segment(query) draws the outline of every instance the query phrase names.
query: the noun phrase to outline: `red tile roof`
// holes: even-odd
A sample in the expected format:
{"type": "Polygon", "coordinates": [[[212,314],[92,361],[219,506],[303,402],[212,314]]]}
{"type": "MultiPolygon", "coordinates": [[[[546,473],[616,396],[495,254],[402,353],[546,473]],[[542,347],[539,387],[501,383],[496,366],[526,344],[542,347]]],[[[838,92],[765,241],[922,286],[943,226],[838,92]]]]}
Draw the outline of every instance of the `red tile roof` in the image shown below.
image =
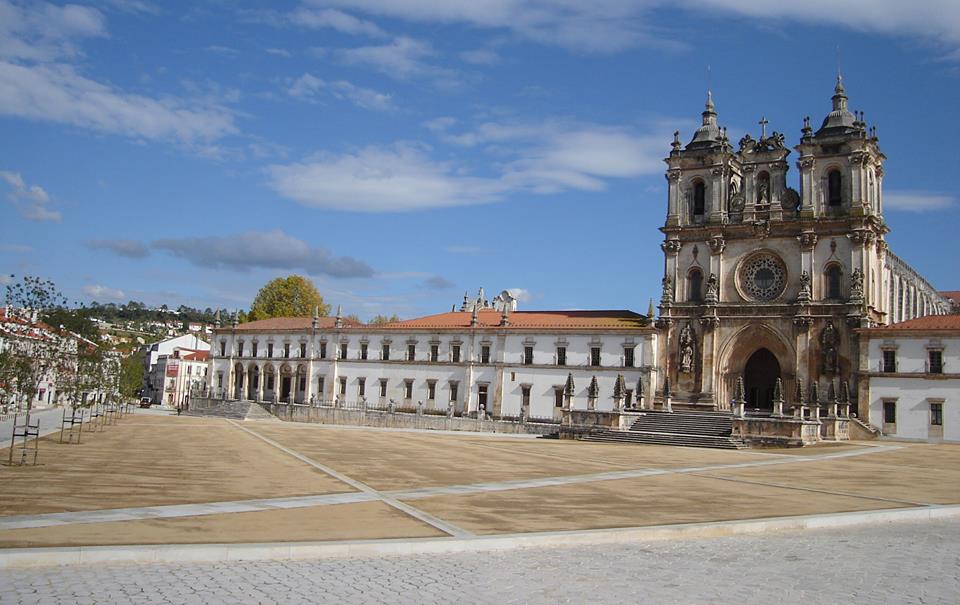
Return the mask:
{"type": "MultiPolygon", "coordinates": [[[[587,311],[516,311],[509,314],[509,329],[549,329],[553,330],[600,329],[638,329],[648,327],[649,323],[645,316],[626,310],[591,310],[587,311]]],[[[368,327],[379,329],[397,330],[410,329],[465,329],[471,326],[472,312],[451,312],[368,327]]],[[[499,328],[502,316],[501,311],[491,310],[480,310],[478,314],[478,328],[499,328]]]]}
{"type": "Polygon", "coordinates": [[[944,315],[929,315],[898,323],[863,330],[861,331],[869,335],[874,334],[892,332],[892,333],[913,332],[944,331],[956,331],[960,332],[960,314],[948,314],[944,315]]]}
{"type": "Polygon", "coordinates": [[[207,361],[210,355],[209,351],[192,351],[181,356],[181,359],[189,361],[207,361]]]}
{"type": "Polygon", "coordinates": [[[943,291],[938,294],[952,301],[956,305],[960,305],[960,291],[943,291]]]}
{"type": "MultiPolygon", "coordinates": [[[[281,331],[285,330],[296,331],[305,331],[311,329],[313,317],[279,317],[238,324],[236,331],[281,331]]],[[[334,329],[336,319],[332,317],[320,317],[318,327],[322,329],[334,329]]],[[[364,325],[344,317],[343,322],[344,327],[354,327],[364,325]]],[[[223,332],[232,329],[228,325],[218,329],[223,332]]]]}

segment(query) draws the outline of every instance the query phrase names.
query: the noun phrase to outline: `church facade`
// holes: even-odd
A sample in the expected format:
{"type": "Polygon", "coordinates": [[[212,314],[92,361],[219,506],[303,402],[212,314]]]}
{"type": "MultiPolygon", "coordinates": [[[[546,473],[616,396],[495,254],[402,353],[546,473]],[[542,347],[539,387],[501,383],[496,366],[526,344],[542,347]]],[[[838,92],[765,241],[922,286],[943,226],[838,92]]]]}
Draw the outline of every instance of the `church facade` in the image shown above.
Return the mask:
{"type": "MultiPolygon", "coordinates": [[[[742,377],[747,408],[761,412],[772,410],[776,377],[781,379],[787,400],[822,401],[827,393],[860,390],[859,369],[861,350],[856,330],[949,311],[949,302],[908,265],[889,250],[884,237],[890,231],[883,217],[883,156],[875,132],[864,123],[863,114],[850,112],[842,80],[838,78],[830,110],[816,131],[805,118],[794,164],[799,172],[799,191],[787,185],[790,151],[782,134],[767,131],[764,119],[758,139],[746,134],[734,147],[720,124],[709,94],[700,127],[685,147],[677,132],[667,161],[668,207],[663,231],[664,272],[658,326],[661,332],[658,365],[671,384],[675,404],[712,410],[729,410],[737,380],[742,377]]],[[[863,407],[859,416],[869,418],[869,408],[863,407]]]]}
{"type": "Polygon", "coordinates": [[[783,135],[761,122],[758,139],[746,134],[735,146],[728,139],[709,92],[700,127],[685,146],[676,132],[667,162],[668,199],[664,226],[662,293],[657,316],[626,311],[519,311],[507,292],[489,304],[481,294],[446,313],[376,326],[355,325],[338,318],[282,318],[218,328],[214,335],[209,388],[219,397],[309,405],[357,403],[434,410],[467,417],[570,419],[579,411],[627,414],[626,410],[684,410],[746,413],[755,416],[796,417],[798,423],[817,422],[821,405],[835,418],[848,402],[863,420],[871,421],[868,386],[863,374],[861,330],[950,311],[950,301],[888,249],[883,209],[883,156],[875,130],[868,128],[861,113],[850,112],[842,80],[838,78],[829,112],[815,131],[806,117],[799,142],[791,151],[783,135]],[[787,185],[792,150],[799,175],[798,190],[787,185]]]}

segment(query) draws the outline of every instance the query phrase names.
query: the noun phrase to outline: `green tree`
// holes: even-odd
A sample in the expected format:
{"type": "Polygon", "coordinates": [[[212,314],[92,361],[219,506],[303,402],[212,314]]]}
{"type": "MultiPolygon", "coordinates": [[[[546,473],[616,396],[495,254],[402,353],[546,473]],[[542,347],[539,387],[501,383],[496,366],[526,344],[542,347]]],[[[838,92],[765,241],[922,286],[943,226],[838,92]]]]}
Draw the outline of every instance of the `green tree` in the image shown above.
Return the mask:
{"type": "Polygon", "coordinates": [[[138,395],[143,384],[144,366],[145,350],[141,349],[122,359],[120,366],[119,390],[123,397],[132,398],[138,395]]]}
{"type": "Polygon", "coordinates": [[[279,317],[293,317],[312,316],[315,307],[319,307],[320,316],[325,316],[329,314],[330,308],[323,300],[313,283],[307,278],[297,275],[292,275],[274,279],[261,288],[251,306],[250,312],[247,316],[250,321],[279,317]]]}
{"type": "Polygon", "coordinates": [[[388,316],[378,314],[368,321],[368,325],[378,325],[400,321],[400,318],[395,314],[388,316]]]}

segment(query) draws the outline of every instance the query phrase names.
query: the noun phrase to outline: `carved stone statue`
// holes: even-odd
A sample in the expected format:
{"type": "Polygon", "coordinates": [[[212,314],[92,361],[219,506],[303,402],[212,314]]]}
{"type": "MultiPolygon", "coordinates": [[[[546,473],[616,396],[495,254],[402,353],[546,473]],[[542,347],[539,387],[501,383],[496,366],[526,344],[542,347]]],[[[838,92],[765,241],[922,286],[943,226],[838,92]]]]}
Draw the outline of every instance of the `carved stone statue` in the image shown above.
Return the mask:
{"type": "Polygon", "coordinates": [[[718,282],[716,274],[711,273],[708,278],[706,286],[706,290],[704,300],[707,304],[715,304],[719,301],[718,290],[718,282]]]}
{"type": "Polygon", "coordinates": [[[758,183],[758,195],[757,204],[765,204],[769,203],[770,199],[769,192],[769,185],[766,180],[761,179],[758,183]]]}
{"type": "Polygon", "coordinates": [[[838,354],[837,350],[838,338],[837,332],[832,322],[828,322],[821,333],[820,339],[821,343],[823,359],[823,374],[836,374],[838,366],[838,354]]]}
{"type": "Polygon", "coordinates": [[[661,304],[669,304],[673,303],[673,284],[671,279],[669,276],[665,276],[662,280],[662,289],[661,304]]]}
{"type": "Polygon", "coordinates": [[[756,145],[756,143],[750,134],[748,133],[741,138],[739,142],[739,147],[741,152],[748,151],[753,151],[756,145]]]}
{"type": "Polygon", "coordinates": [[[863,279],[864,275],[861,269],[857,268],[851,273],[850,282],[850,300],[854,302],[862,302],[864,294],[863,285],[863,279]]]}
{"type": "Polygon", "coordinates": [[[807,271],[802,271],[800,278],[800,290],[797,298],[797,302],[802,303],[808,303],[811,298],[811,277],[807,271]]]}
{"type": "Polygon", "coordinates": [[[695,343],[692,329],[688,322],[681,331],[679,338],[679,353],[680,371],[684,373],[689,373],[693,371],[694,359],[694,347],[695,343]]]}

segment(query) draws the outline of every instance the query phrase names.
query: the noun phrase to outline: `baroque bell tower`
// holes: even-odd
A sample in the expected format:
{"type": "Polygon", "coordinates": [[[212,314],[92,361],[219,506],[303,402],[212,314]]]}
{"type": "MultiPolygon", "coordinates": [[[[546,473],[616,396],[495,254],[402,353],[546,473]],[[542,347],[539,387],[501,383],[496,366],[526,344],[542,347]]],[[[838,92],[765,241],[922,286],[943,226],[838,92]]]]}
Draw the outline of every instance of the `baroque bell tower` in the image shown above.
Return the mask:
{"type": "Polygon", "coordinates": [[[850,112],[842,79],[838,77],[831,110],[815,133],[805,118],[798,151],[799,191],[787,185],[790,151],[781,132],[768,131],[768,120],[760,118],[758,138],[747,133],[733,149],[709,93],[701,124],[685,147],[676,132],[667,162],[668,210],[663,228],[664,273],[658,326],[662,332],[660,358],[675,407],[729,410],[736,381],[743,378],[748,408],[771,411],[776,379],[781,378],[786,393],[807,392],[838,393],[856,390],[842,388],[842,382],[856,382],[859,351],[855,328],[883,322],[885,312],[882,282],[885,226],[882,216],[882,156],[874,130],[868,129],[862,115],[850,112]]]}

